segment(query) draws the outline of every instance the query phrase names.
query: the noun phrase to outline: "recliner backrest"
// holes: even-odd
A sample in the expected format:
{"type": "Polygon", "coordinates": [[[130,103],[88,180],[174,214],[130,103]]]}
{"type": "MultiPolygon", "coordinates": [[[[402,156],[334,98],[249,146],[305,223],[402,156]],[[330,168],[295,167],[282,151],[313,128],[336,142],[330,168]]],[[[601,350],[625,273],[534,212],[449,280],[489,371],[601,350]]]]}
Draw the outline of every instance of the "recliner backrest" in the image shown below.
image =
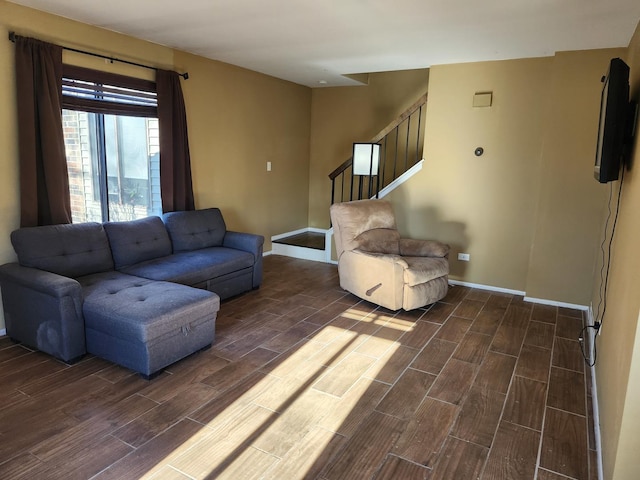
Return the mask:
{"type": "Polygon", "coordinates": [[[356,238],[365,232],[377,229],[384,229],[397,230],[395,215],[391,203],[383,200],[361,200],[334,204],[330,208],[330,213],[334,230],[334,236],[338,258],[345,252],[361,247],[361,242],[356,238]]]}

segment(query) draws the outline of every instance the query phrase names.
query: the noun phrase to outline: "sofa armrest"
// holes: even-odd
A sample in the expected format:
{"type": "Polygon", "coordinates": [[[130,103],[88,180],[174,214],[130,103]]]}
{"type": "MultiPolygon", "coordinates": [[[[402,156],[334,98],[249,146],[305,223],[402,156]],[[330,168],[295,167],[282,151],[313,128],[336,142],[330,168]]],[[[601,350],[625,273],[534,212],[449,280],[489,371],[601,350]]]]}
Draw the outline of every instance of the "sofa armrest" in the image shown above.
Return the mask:
{"type": "Polygon", "coordinates": [[[12,263],[0,266],[0,287],[2,291],[3,305],[7,332],[9,336],[29,346],[50,354],[66,362],[74,361],[85,353],[84,319],[82,311],[83,297],[81,286],[76,280],[49,272],[12,263]]]}
{"type": "Polygon", "coordinates": [[[449,245],[436,241],[430,240],[424,240],[401,238],[399,243],[400,249],[400,255],[406,256],[427,257],[434,257],[447,258],[449,253],[450,247],[449,245]]]}
{"type": "Polygon", "coordinates": [[[8,282],[57,298],[61,298],[65,296],[77,296],[82,299],[81,288],[79,282],[71,278],[35,268],[25,267],[15,263],[11,263],[0,266],[0,283],[3,287],[8,282]]]}
{"type": "Polygon", "coordinates": [[[223,240],[223,247],[232,248],[245,251],[253,254],[256,258],[262,256],[262,252],[264,241],[264,237],[260,235],[231,231],[227,231],[223,240]]]}
{"type": "Polygon", "coordinates": [[[263,251],[264,237],[260,235],[231,231],[227,230],[223,240],[223,247],[232,248],[252,253],[254,256],[252,287],[256,289],[261,285],[263,272],[263,251]]]}

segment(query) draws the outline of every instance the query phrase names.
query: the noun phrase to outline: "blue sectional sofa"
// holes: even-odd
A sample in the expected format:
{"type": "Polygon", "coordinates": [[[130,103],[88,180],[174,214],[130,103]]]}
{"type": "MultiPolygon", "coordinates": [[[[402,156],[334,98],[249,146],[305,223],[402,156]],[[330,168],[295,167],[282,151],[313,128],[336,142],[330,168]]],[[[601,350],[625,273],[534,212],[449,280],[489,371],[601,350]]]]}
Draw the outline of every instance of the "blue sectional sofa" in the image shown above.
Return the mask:
{"type": "Polygon", "coordinates": [[[186,356],[211,345],[215,337],[215,321],[221,300],[260,287],[262,276],[262,253],[264,238],[258,235],[228,231],[219,208],[195,211],[167,213],[162,218],[152,217],[128,222],[90,223],[23,228],[12,232],[11,239],[19,261],[0,266],[0,280],[7,333],[12,339],[71,363],[88,352],[134,370],[148,377],[186,356]]]}

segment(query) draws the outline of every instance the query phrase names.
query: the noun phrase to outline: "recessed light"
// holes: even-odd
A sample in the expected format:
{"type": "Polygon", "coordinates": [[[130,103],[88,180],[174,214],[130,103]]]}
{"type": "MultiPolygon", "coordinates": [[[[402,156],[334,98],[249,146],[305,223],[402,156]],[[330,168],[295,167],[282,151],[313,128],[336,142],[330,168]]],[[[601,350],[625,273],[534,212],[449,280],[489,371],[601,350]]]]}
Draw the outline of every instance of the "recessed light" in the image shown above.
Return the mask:
{"type": "Polygon", "coordinates": [[[325,85],[328,84],[328,81],[324,80],[319,80],[319,82],[317,82],[321,85],[325,85]]]}

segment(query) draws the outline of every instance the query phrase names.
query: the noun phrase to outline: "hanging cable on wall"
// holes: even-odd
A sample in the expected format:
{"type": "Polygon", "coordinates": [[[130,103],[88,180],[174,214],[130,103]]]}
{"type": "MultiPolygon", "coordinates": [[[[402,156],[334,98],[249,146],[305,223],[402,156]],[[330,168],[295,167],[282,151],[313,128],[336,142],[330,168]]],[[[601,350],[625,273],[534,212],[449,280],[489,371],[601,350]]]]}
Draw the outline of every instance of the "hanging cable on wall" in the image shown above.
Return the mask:
{"type": "Polygon", "coordinates": [[[594,324],[584,326],[579,336],[579,341],[583,357],[590,368],[594,366],[597,360],[597,335],[604,322],[607,306],[607,298],[611,258],[611,254],[620,208],[621,197],[623,189],[625,169],[623,167],[616,202],[616,207],[611,232],[606,250],[608,225],[611,219],[612,212],[611,205],[613,197],[613,183],[610,187],[608,206],[608,212],[602,241],[600,247],[602,254],[602,263],[600,271],[600,277],[599,300],[595,314],[594,324]],[[593,357],[591,358],[590,352],[585,352],[584,344],[585,342],[585,336],[591,329],[594,331],[592,348],[593,350],[593,357]]]}

